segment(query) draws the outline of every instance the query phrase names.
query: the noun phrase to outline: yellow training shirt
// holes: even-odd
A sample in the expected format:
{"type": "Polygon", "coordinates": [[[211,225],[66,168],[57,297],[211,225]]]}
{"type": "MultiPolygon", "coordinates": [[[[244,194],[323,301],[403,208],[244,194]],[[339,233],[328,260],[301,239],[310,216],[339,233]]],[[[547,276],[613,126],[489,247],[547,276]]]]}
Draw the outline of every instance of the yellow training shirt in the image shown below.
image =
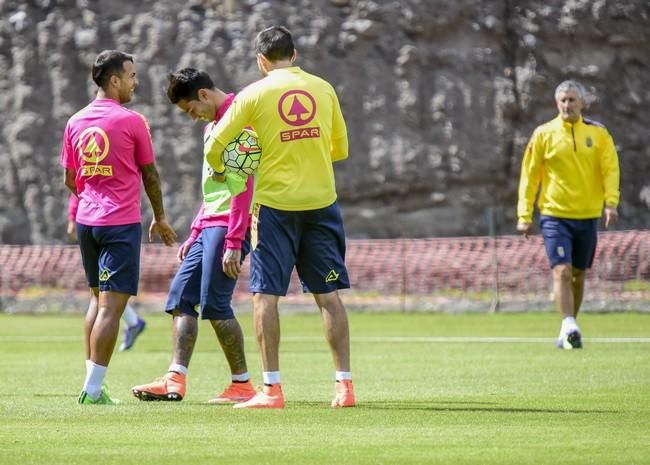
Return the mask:
{"type": "Polygon", "coordinates": [[[256,173],[255,202],[278,209],[296,211],[324,208],[337,200],[332,162],[348,158],[347,130],[336,94],[332,86],[323,79],[305,72],[298,67],[274,69],[264,78],[250,85],[237,95],[229,109],[210,133],[204,148],[204,152],[208,162],[218,173],[224,171],[222,153],[225,146],[239,134],[244,126],[250,125],[256,131],[262,151],[261,161],[256,173]]]}
{"type": "Polygon", "coordinates": [[[536,128],[527,146],[522,163],[517,214],[520,221],[528,223],[532,222],[534,201],[541,182],[538,204],[541,214],[568,219],[581,219],[600,218],[604,205],[616,207],[619,201],[619,170],[618,157],[612,138],[604,126],[598,123],[582,118],[574,124],[564,122],[558,114],[556,118],[536,128]]]}

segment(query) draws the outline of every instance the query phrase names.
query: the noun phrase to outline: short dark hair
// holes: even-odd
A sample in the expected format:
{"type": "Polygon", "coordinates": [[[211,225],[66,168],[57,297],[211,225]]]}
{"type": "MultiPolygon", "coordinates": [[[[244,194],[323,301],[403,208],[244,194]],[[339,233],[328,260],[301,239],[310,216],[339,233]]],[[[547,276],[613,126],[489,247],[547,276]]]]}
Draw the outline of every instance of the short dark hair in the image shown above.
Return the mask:
{"type": "Polygon", "coordinates": [[[176,104],[181,100],[198,100],[198,91],[201,89],[214,89],[215,85],[207,72],[190,67],[186,67],[168,75],[169,84],[167,91],[167,95],[171,103],[176,104]]]}
{"type": "Polygon", "coordinates": [[[134,62],[132,55],[116,50],[104,50],[98,54],[92,67],[92,77],[94,82],[100,87],[105,89],[105,87],[109,81],[112,75],[116,75],[120,76],[123,72],[123,63],[126,61],[134,62]]]}
{"type": "Polygon", "coordinates": [[[290,31],[285,26],[271,26],[259,32],[256,38],[255,45],[256,53],[261,53],[265,57],[272,62],[289,59],[292,57],[295,49],[294,42],[290,31]]]}

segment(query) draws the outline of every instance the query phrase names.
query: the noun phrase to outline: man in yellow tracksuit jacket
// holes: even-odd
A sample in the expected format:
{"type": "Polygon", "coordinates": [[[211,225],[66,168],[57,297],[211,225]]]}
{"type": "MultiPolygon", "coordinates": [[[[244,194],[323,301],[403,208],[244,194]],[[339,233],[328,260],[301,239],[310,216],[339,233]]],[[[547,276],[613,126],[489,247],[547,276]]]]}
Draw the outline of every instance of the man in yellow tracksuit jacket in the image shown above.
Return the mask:
{"type": "Polygon", "coordinates": [[[539,189],[538,205],[540,212],[540,224],[546,250],[552,269],[555,306],[563,316],[560,333],[557,343],[558,348],[570,349],[582,347],[581,334],[576,319],[582,301],[586,269],[591,267],[595,254],[597,239],[597,223],[604,210],[606,228],[618,218],[617,207],[619,200],[619,170],[618,157],[613,140],[606,128],[601,124],[582,117],[585,92],[583,86],[575,80],[563,81],[556,89],[555,98],[559,114],[556,118],[536,128],[527,146],[522,163],[517,210],[518,220],[517,229],[527,237],[531,229],[534,202],[539,189]]]}

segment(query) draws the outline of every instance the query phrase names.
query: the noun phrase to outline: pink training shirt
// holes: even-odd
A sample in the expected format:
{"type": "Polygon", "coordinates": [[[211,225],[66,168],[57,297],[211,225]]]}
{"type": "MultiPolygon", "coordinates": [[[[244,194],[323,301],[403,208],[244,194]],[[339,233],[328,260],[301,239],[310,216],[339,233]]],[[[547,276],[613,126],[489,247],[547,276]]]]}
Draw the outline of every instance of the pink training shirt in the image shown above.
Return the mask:
{"type": "Polygon", "coordinates": [[[96,99],[69,119],[65,130],[60,162],[64,168],[74,170],[76,174],[76,187],[79,200],[76,222],[88,226],[109,226],[141,223],[141,166],[151,164],[155,161],[151,137],[146,119],[139,113],[125,108],[113,99],[96,99]]]}

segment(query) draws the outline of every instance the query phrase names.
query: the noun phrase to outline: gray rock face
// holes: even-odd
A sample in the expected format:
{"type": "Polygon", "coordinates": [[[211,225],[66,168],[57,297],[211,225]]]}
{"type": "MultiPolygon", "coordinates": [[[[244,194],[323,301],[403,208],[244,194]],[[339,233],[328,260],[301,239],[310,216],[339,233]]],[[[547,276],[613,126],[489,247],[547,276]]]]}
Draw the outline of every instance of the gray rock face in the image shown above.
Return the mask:
{"type": "Polygon", "coordinates": [[[256,31],[269,24],[285,24],[294,32],[299,53],[298,65],[331,81],[337,89],[348,125],[351,158],[336,166],[338,188],[349,237],[378,237],[488,234],[488,222],[497,233],[513,233],[521,153],[534,127],[556,115],[552,94],[557,83],[570,77],[582,81],[590,92],[590,108],[584,113],[606,124],[616,141],[622,172],[621,228],[647,228],[650,224],[650,47],[650,4],[645,0],[494,0],[401,0],[397,1],[343,0],[186,0],[127,1],[123,0],[0,0],[0,242],[5,243],[54,243],[64,240],[66,197],[59,157],[62,134],[67,118],[94,97],[95,88],[88,74],[95,55],[103,49],[116,48],[135,54],[140,86],[131,107],[149,119],[162,180],[167,216],[184,237],[200,200],[201,128],[166,101],[166,73],[187,65],[207,69],[221,90],[237,91],[258,78],[252,44],[256,31]]]}

